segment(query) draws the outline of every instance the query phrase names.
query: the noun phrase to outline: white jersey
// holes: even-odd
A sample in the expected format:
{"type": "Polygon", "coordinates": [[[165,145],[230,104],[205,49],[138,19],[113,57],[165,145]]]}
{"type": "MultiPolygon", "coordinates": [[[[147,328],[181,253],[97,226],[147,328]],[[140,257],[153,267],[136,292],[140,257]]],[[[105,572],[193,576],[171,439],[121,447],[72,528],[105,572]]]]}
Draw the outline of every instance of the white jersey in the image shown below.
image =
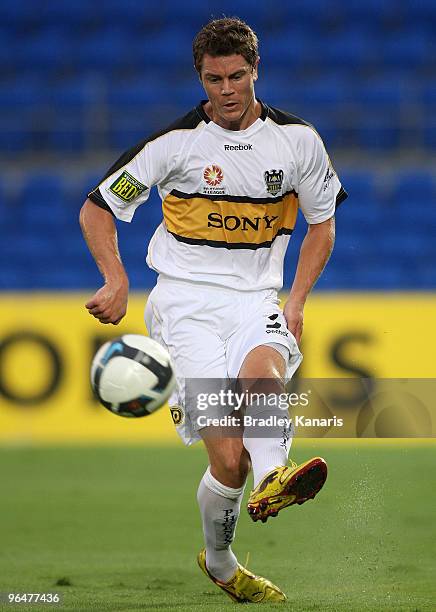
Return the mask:
{"type": "Polygon", "coordinates": [[[163,220],[150,241],[147,262],[152,269],[168,277],[219,285],[240,290],[281,289],[283,282],[283,263],[286,250],[300,208],[309,224],[318,224],[332,217],[336,206],[347,197],[331,164],[320,137],[312,127],[299,118],[261,103],[262,115],[247,129],[238,131],[226,130],[215,123],[205,114],[203,103],[168,128],[127,151],[111,168],[101,183],[88,196],[94,203],[110,210],[120,220],[131,221],[136,208],[147,200],[152,186],[156,185],[162,200],[163,220]]]}

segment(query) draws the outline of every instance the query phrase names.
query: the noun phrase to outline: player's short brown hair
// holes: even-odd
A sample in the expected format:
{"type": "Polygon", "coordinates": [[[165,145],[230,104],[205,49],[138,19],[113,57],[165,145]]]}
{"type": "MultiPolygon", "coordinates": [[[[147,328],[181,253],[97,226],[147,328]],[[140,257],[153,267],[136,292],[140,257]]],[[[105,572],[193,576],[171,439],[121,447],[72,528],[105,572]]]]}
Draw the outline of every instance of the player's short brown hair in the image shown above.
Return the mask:
{"type": "Polygon", "coordinates": [[[258,56],[258,40],[256,34],[245,22],[238,18],[234,17],[227,17],[213,20],[206,24],[198,33],[194,39],[193,46],[194,65],[198,73],[201,73],[202,60],[204,55],[209,53],[212,57],[223,56],[227,56],[235,54],[242,55],[251,66],[254,67],[258,56]]]}

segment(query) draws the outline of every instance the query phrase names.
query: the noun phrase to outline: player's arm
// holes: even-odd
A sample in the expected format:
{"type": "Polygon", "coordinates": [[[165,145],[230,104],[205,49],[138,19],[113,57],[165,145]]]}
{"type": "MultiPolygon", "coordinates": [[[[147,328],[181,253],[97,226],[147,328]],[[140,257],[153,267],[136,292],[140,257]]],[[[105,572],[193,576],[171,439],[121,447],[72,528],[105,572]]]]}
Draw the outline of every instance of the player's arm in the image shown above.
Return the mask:
{"type": "Polygon", "coordinates": [[[117,325],[126,314],[129,285],[128,278],[119,254],[116,228],[113,216],[109,211],[97,205],[88,198],[80,210],[80,225],[89,249],[104,279],[104,284],[85,305],[89,312],[102,323],[117,325]]]}
{"type": "Polygon", "coordinates": [[[318,134],[309,126],[296,128],[293,132],[295,136],[297,155],[299,159],[297,187],[300,208],[308,224],[308,230],[301,247],[294,281],[287,301],[284,308],[284,314],[289,329],[299,344],[303,328],[303,312],[306,299],[323,270],[329,258],[333,248],[335,239],[335,212],[337,207],[347,196],[332,166],[322,141],[318,134]]]}
{"type": "Polygon", "coordinates": [[[334,245],[335,237],[335,219],[331,218],[318,224],[311,224],[302,243],[293,284],[288,298],[284,307],[284,314],[289,329],[299,344],[303,328],[303,313],[306,300],[309,294],[328,261],[334,245]]]}

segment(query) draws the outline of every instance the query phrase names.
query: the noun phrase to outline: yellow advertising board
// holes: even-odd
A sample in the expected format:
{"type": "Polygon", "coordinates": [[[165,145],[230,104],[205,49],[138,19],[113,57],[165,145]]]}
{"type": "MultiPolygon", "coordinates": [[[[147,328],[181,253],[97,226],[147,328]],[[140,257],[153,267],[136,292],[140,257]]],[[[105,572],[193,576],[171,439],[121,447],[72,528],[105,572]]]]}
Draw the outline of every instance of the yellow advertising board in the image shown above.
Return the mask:
{"type": "MultiPolygon", "coordinates": [[[[127,318],[117,327],[102,325],[90,316],[84,307],[89,295],[73,293],[0,294],[0,443],[48,442],[61,444],[67,442],[123,442],[172,443],[178,440],[168,409],[164,408],[151,416],[140,419],[126,419],[113,415],[94,400],[89,384],[89,367],[96,349],[103,341],[127,333],[146,333],[143,318],[146,296],[138,293],[131,294],[127,318]]],[[[298,376],[311,377],[349,377],[436,378],[436,294],[323,294],[312,294],[307,305],[302,350],[305,357],[298,376]]]]}

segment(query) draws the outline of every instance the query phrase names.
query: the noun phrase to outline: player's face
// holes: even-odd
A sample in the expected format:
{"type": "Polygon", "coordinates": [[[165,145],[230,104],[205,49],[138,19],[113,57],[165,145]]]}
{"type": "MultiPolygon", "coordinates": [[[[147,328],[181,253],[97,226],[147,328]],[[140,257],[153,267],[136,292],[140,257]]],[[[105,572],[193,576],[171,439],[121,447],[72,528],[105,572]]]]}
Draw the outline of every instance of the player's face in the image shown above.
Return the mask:
{"type": "Polygon", "coordinates": [[[222,56],[215,57],[205,54],[202,61],[201,80],[210,102],[213,120],[226,129],[244,129],[256,119],[255,110],[254,83],[257,79],[257,61],[255,67],[250,66],[244,57],[240,55],[222,56]]]}

